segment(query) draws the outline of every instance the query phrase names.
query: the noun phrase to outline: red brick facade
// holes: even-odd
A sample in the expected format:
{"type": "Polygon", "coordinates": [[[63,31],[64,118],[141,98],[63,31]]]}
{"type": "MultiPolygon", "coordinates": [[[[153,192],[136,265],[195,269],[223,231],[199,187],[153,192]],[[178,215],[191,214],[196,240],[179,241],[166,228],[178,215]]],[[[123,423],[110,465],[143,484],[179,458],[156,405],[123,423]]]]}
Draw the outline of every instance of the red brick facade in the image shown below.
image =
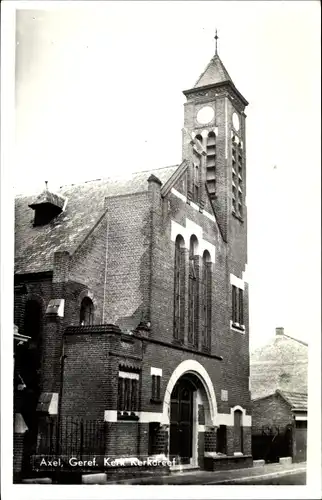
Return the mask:
{"type": "Polygon", "coordinates": [[[17,283],[26,285],[26,293],[15,296],[15,322],[23,334],[25,301],[34,296],[41,303],[43,319],[41,331],[42,343],[41,390],[59,394],[58,414],[62,417],[70,416],[107,422],[106,453],[119,456],[143,456],[149,454],[168,454],[171,447],[171,392],[177,379],[190,379],[194,386],[191,405],[191,463],[204,467],[204,452],[216,453],[216,428],[222,423],[227,426],[227,460],[234,455],[234,410],[237,406],[242,412],[243,452],[245,459],[237,458],[239,466],[248,465],[251,453],[250,428],[248,286],[244,278],[247,261],[247,215],[245,201],[245,185],[242,192],[244,207],[242,220],[232,213],[232,140],[235,133],[243,144],[243,176],[245,180],[245,101],[229,81],[214,84],[208,94],[203,86],[198,95],[194,89],[186,92],[185,121],[186,134],[193,136],[183,144],[183,164],[172,171],[164,181],[159,180],[157,170],[145,180],[145,186],[133,193],[111,195],[107,189],[102,211],[81,243],[71,251],[59,248],[54,255],[52,269],[45,274],[16,274],[17,283]],[[201,179],[198,199],[192,194],[196,143],[193,134],[216,130],[216,196],[209,196],[206,178],[207,158],[202,153],[199,165],[201,179]],[[136,420],[121,420],[118,411],[118,379],[120,371],[137,373],[139,387],[136,420]],[[182,284],[182,341],[174,339],[174,309],[175,239],[178,234],[184,243],[182,284]],[[203,323],[202,270],[204,249],[211,256],[211,285],[208,290],[211,300],[210,343],[207,353],[201,344],[203,323]],[[197,295],[194,319],[197,342],[195,346],[189,343],[189,264],[189,243],[192,236],[197,242],[194,264],[197,295]],[[243,289],[244,325],[239,325],[239,330],[231,327],[232,279],[236,279],[243,289]],[[195,121],[196,114],[203,104],[216,107],[216,122],[202,127],[195,121]],[[90,298],[94,308],[94,326],[80,326],[80,307],[84,297],[90,298]],[[161,370],[160,401],[152,400],[152,369],[161,370]],[[64,300],[64,314],[53,317],[45,313],[51,299],[64,300]],[[232,131],[232,112],[238,112],[241,123],[240,132],[232,131]],[[222,390],[228,391],[228,398],[222,398],[222,390]]]}

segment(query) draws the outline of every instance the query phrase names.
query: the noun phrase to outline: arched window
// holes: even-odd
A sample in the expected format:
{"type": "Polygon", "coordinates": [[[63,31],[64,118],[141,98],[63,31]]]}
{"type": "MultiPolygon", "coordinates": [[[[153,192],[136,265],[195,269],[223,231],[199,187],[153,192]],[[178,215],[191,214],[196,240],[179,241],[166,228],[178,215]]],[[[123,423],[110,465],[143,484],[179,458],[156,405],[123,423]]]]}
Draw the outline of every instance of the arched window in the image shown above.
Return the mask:
{"type": "Polygon", "coordinates": [[[196,254],[198,242],[196,237],[193,234],[190,239],[189,256],[189,281],[188,298],[189,310],[188,333],[188,341],[191,345],[196,346],[198,345],[197,338],[197,331],[198,291],[197,287],[198,281],[198,273],[197,258],[196,254]]]}
{"type": "Polygon", "coordinates": [[[184,320],[184,272],[185,268],[184,261],[184,241],[182,236],[178,235],[176,239],[175,246],[174,278],[174,338],[183,341],[184,339],[184,326],[183,328],[184,320]]]}
{"type": "Polygon", "coordinates": [[[243,437],[242,416],[242,411],[238,409],[234,411],[234,452],[237,452],[242,453],[243,451],[243,437]]]}
{"type": "Polygon", "coordinates": [[[199,158],[193,165],[193,200],[197,203],[199,203],[199,196],[200,176],[200,163],[199,158]]]}
{"type": "Polygon", "coordinates": [[[211,299],[212,291],[212,283],[211,274],[212,276],[211,268],[212,264],[209,252],[206,250],[203,255],[202,268],[202,311],[203,315],[202,322],[202,348],[206,350],[210,350],[211,342],[211,307],[212,303],[211,299]]]}
{"type": "Polygon", "coordinates": [[[80,325],[85,326],[93,325],[94,323],[94,306],[92,301],[89,297],[85,297],[82,301],[81,305],[80,314],[80,325]]]}

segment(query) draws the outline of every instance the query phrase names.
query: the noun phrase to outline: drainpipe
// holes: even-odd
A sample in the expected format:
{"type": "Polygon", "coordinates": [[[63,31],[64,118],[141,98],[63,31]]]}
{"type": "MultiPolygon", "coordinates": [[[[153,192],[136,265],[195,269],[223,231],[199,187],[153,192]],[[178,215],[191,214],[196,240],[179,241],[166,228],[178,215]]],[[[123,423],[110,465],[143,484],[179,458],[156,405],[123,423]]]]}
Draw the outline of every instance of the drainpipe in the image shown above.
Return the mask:
{"type": "Polygon", "coordinates": [[[107,198],[105,198],[104,206],[106,210],[106,241],[105,262],[105,274],[104,279],[103,300],[102,320],[102,324],[105,324],[105,312],[106,294],[107,276],[107,272],[108,252],[108,237],[109,225],[107,207],[107,198]]]}

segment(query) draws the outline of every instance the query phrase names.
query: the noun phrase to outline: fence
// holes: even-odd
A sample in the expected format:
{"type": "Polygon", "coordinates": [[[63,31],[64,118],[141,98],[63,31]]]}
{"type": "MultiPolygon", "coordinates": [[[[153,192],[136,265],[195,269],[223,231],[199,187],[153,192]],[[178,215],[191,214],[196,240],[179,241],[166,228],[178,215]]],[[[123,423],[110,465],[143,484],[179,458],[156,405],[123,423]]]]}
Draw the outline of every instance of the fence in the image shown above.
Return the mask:
{"type": "Polygon", "coordinates": [[[292,456],[292,426],[280,427],[273,426],[271,427],[264,427],[252,427],[252,454],[254,460],[263,459],[268,463],[274,462],[278,462],[280,457],[292,456]]]}
{"type": "Polygon", "coordinates": [[[89,420],[72,417],[65,417],[58,421],[57,419],[49,418],[42,422],[39,428],[38,436],[37,449],[36,453],[39,455],[51,455],[76,456],[81,460],[83,456],[96,455],[104,455],[105,451],[106,437],[106,423],[96,420],[89,420]]]}

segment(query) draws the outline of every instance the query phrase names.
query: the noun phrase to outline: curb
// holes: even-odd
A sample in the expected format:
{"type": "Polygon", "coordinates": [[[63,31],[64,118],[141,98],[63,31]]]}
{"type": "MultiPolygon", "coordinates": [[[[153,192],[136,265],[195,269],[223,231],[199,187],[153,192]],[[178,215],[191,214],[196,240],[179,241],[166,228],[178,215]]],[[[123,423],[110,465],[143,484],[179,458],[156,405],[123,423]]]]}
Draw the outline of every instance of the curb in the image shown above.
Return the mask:
{"type": "Polygon", "coordinates": [[[250,476],[246,476],[238,478],[233,479],[219,480],[212,482],[206,483],[209,484],[223,484],[227,483],[232,484],[236,483],[237,484],[240,482],[246,482],[261,478],[276,478],[282,476],[288,475],[292,475],[301,472],[306,472],[306,468],[298,468],[296,469],[292,469],[284,471],[267,473],[265,474],[259,474],[250,476]]]}

